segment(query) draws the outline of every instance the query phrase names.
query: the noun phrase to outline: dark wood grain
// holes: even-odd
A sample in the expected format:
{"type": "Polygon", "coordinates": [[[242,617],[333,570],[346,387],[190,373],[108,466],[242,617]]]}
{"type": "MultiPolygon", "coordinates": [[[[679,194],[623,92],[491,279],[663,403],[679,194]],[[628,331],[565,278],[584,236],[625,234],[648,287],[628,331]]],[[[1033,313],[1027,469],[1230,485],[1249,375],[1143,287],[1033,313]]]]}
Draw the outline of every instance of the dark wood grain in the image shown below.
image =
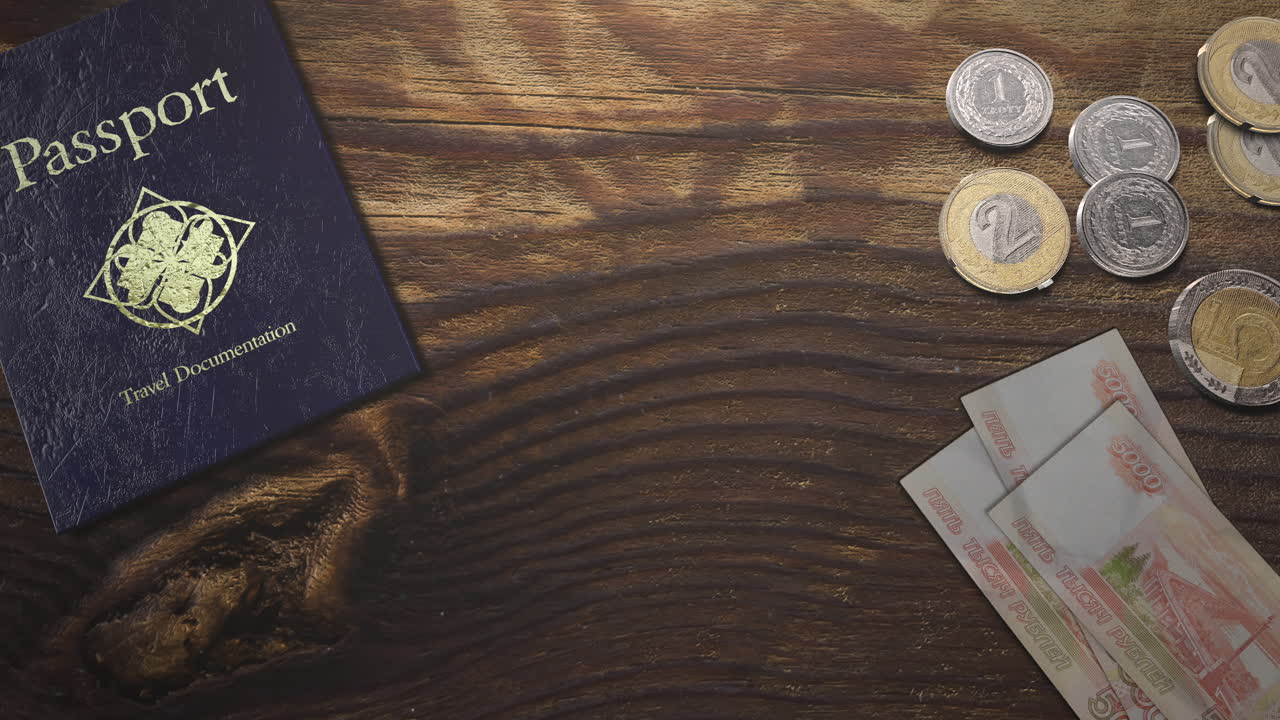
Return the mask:
{"type": "MultiPolygon", "coordinates": [[[[1276,414],[1235,411],[1206,401],[1178,375],[1166,346],[1166,315],[1180,288],[1204,273],[1238,265],[1280,275],[1275,212],[1241,201],[1216,177],[1203,144],[1207,105],[1195,85],[1194,52],[1220,23],[1262,10],[1246,2],[1061,3],[516,0],[279,0],[275,8],[425,364],[424,376],[357,410],[318,424],[71,535],[53,534],[11,402],[0,403],[0,716],[20,718],[454,718],[472,720],[604,718],[1067,718],[1070,712],[899,489],[897,479],[965,428],[958,395],[1112,326],[1121,328],[1217,503],[1269,561],[1279,559],[1276,414]],[[1193,241],[1176,267],[1151,281],[1122,282],[1095,268],[1077,246],[1052,289],[1020,298],[993,297],[965,285],[946,265],[935,238],[938,209],[956,180],[979,168],[1008,164],[1045,178],[1073,211],[1085,188],[1069,166],[1065,143],[1070,120],[1093,99],[1123,92],[1156,101],[1178,125],[1184,156],[1176,181],[1192,212],[1193,241]],[[1056,112],[1046,136],[1018,154],[982,152],[951,129],[942,100],[946,77],[964,55],[997,44],[1037,57],[1055,82],[1056,112]]],[[[15,45],[113,4],[110,0],[0,1],[0,44],[15,45]]]]}

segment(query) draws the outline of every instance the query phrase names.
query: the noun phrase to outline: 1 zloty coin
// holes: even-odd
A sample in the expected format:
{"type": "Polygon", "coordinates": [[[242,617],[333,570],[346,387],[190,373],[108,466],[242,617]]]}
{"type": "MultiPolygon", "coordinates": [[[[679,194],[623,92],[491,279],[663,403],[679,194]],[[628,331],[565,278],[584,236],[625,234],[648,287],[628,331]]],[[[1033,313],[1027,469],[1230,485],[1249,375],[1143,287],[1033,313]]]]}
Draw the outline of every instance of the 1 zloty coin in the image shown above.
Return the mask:
{"type": "Polygon", "coordinates": [[[1088,255],[1102,269],[1120,277],[1143,277],[1162,271],[1174,263],[1185,249],[1189,236],[1189,215],[1183,200],[1173,186],[1161,179],[1143,173],[1132,172],[1110,175],[1097,182],[1086,193],[1077,211],[1077,232],[1088,255]]]}
{"type": "Polygon", "coordinates": [[[1008,49],[989,49],[973,54],[960,63],[949,79],[946,91],[947,110],[954,125],[981,143],[998,148],[1016,148],[1028,144],[1043,131],[1049,122],[1053,107],[1053,93],[1050,81],[1043,69],[1026,55],[1008,49]]]}
{"type": "Polygon", "coordinates": [[[1068,150],[1073,165],[1084,180],[1091,185],[1109,175],[1124,172],[1141,172],[1168,181],[1176,170],[1180,157],[1180,143],[1172,122],[1155,106],[1139,98],[1128,96],[1112,96],[1097,101],[1087,107],[1072,124],[1068,138],[1068,150]]]}

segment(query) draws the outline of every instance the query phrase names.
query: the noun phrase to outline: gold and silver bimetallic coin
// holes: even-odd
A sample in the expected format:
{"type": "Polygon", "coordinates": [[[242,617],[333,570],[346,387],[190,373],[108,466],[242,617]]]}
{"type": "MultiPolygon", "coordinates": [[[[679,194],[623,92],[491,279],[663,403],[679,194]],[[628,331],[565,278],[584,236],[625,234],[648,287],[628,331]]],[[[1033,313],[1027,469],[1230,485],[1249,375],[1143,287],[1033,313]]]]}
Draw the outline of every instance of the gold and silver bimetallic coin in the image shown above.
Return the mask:
{"type": "Polygon", "coordinates": [[[1082,111],[1071,126],[1068,137],[1068,150],[1073,166],[1085,181],[1091,185],[1109,175],[1124,172],[1141,172],[1167,181],[1173,176],[1180,158],[1180,143],[1174,126],[1165,114],[1153,105],[1139,98],[1130,96],[1111,96],[1095,102],[1082,111]]]}
{"type": "Polygon", "coordinates": [[[1084,195],[1077,212],[1077,233],[1084,248],[1095,264],[1112,274],[1123,277],[1141,277],[1157,273],[1172,265],[1185,249],[1189,236],[1189,215],[1183,200],[1173,186],[1157,177],[1137,172],[1112,174],[1098,181],[1084,195]]]}
{"type": "Polygon", "coordinates": [[[1063,203],[1045,183],[1032,175],[1008,168],[995,168],[975,173],[961,180],[945,202],[939,219],[939,233],[943,251],[957,272],[971,284],[988,291],[1009,294],[1047,287],[1066,260],[1070,243],[1070,222],[1063,203]]]}
{"type": "Polygon", "coordinates": [[[1213,397],[1235,405],[1256,406],[1280,403],[1280,282],[1257,272],[1235,269],[1212,273],[1194,282],[1185,289],[1174,304],[1169,321],[1170,344],[1176,362],[1200,389],[1213,397]]]}
{"type": "Polygon", "coordinates": [[[1228,22],[1212,35],[1199,52],[1197,64],[1199,81],[1206,98],[1223,118],[1244,128],[1269,133],[1280,132],[1280,20],[1261,17],[1245,17],[1228,22]]]}
{"type": "Polygon", "coordinates": [[[1041,67],[1025,55],[1008,49],[989,49],[973,54],[960,63],[949,79],[945,96],[949,116],[956,127],[982,144],[1002,148],[1016,148],[1028,144],[1043,131],[1049,122],[1053,106],[1053,92],[1048,76],[1041,67]]]}
{"type": "Polygon", "coordinates": [[[1242,196],[1265,205],[1280,205],[1280,134],[1267,134],[1249,131],[1226,122],[1216,116],[1209,118],[1207,132],[1207,145],[1214,166],[1230,187],[1242,196]]]}

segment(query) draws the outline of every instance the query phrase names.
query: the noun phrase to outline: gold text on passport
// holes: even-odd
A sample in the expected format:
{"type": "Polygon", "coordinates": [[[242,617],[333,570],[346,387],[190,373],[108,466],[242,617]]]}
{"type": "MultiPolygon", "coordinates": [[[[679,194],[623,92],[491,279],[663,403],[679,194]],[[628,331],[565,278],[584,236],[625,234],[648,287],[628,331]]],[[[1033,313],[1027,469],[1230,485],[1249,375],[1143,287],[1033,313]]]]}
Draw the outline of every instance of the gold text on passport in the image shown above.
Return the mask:
{"type": "Polygon", "coordinates": [[[32,187],[48,176],[57,176],[127,147],[134,161],[148,156],[151,152],[143,145],[162,127],[174,127],[238,100],[227,85],[228,74],[218,68],[210,78],[197,82],[187,91],[172,92],[162,97],[153,108],[145,105],[129,109],[117,117],[100,121],[93,129],[80,130],[71,134],[69,143],[57,140],[46,143],[34,137],[21,138],[0,146],[6,153],[16,179],[16,192],[32,187]]]}
{"type": "Polygon", "coordinates": [[[163,372],[160,377],[141,388],[130,387],[116,394],[125,401],[127,407],[171,388],[175,385],[237,359],[270,343],[280,340],[297,331],[296,323],[290,322],[281,326],[271,329],[199,362],[189,364],[183,363],[163,372]]]}

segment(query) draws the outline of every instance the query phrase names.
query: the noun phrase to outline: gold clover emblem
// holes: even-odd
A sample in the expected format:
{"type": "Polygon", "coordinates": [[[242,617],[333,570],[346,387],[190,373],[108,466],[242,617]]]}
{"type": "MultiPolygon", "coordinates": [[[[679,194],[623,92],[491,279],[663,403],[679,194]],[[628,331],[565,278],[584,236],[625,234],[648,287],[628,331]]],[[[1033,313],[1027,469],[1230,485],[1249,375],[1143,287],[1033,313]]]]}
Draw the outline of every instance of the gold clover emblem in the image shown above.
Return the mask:
{"type": "Polygon", "coordinates": [[[205,319],[225,299],[235,277],[239,250],[255,224],[220,214],[193,202],[168,200],[143,187],[132,215],[117,231],[107,251],[106,260],[83,297],[113,305],[132,321],[147,327],[162,329],[184,328],[199,335],[205,319]]]}

